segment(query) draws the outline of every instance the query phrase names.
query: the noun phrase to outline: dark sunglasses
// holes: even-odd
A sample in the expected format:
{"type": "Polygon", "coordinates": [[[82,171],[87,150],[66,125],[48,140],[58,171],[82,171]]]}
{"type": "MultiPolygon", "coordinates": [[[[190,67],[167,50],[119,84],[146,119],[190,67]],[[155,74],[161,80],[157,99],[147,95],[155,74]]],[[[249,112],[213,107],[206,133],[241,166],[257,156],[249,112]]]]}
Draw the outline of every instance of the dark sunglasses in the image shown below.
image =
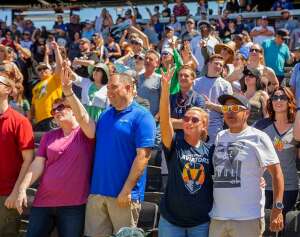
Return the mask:
{"type": "Polygon", "coordinates": [[[57,107],[53,108],[52,108],[51,112],[50,112],[53,117],[57,112],[61,112],[66,108],[72,108],[70,106],[62,104],[58,105],[57,107]]]}
{"type": "Polygon", "coordinates": [[[162,54],[161,52],[161,56],[167,56],[171,54],[167,52],[163,52],[162,54]]]}
{"type": "Polygon", "coordinates": [[[134,55],[134,59],[139,60],[144,60],[144,58],[138,55],[134,55]]]}
{"type": "Polygon", "coordinates": [[[273,95],[271,98],[272,101],[287,101],[288,99],[289,98],[285,95],[273,95]]]}
{"type": "Polygon", "coordinates": [[[261,53],[262,51],[263,50],[252,48],[248,51],[253,52],[261,53]]]}
{"type": "Polygon", "coordinates": [[[49,68],[39,68],[37,71],[39,72],[47,70],[49,68]]]}
{"type": "Polygon", "coordinates": [[[189,123],[187,122],[192,121],[193,124],[195,124],[199,122],[201,120],[199,118],[191,116],[184,116],[183,119],[184,122],[189,123]]]}
{"type": "Polygon", "coordinates": [[[140,45],[140,43],[136,41],[131,41],[131,44],[134,45],[140,45]]]}

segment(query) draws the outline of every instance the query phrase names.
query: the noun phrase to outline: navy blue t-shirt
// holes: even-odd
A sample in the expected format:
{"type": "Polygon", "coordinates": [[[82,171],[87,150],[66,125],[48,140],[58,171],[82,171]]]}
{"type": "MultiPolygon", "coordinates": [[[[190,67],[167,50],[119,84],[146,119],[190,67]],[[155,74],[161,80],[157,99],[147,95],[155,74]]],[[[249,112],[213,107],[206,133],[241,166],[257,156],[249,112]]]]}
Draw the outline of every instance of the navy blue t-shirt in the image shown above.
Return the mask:
{"type": "Polygon", "coordinates": [[[213,182],[212,177],[213,171],[212,158],[214,146],[203,143],[198,147],[193,147],[186,142],[182,136],[175,136],[170,150],[164,148],[165,152],[168,169],[168,181],[165,193],[160,204],[161,215],[169,222],[178,226],[187,228],[196,226],[208,222],[210,219],[208,214],[212,208],[213,200],[213,182]]]}
{"type": "Polygon", "coordinates": [[[192,107],[198,107],[204,109],[205,105],[205,100],[203,96],[192,90],[191,89],[188,93],[186,98],[183,98],[181,92],[179,92],[170,96],[170,106],[171,118],[179,119],[183,118],[184,115],[186,111],[192,107]]]}
{"type": "MultiPolygon", "coordinates": [[[[91,194],[98,194],[111,197],[117,197],[126,181],[133,163],[137,154],[136,151],[137,148],[151,148],[154,146],[155,130],[155,122],[153,117],[149,111],[135,102],[132,102],[126,109],[119,111],[112,107],[103,112],[97,123],[96,132],[96,146],[91,188],[91,194]]],[[[133,189],[130,197],[134,200],[143,200],[144,194],[146,176],[145,171],[133,189]]]]}

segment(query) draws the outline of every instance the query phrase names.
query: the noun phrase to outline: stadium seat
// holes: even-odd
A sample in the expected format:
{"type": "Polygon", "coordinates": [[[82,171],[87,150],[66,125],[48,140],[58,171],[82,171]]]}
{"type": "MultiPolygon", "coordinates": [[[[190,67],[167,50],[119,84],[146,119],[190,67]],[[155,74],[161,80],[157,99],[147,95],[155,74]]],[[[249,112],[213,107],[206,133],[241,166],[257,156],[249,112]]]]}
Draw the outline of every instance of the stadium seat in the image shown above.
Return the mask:
{"type": "Polygon", "coordinates": [[[285,224],[284,237],[299,237],[300,235],[300,211],[291,211],[287,213],[286,218],[285,224]]]}
{"type": "Polygon", "coordinates": [[[156,166],[149,166],[151,165],[147,166],[147,174],[146,191],[149,192],[160,192],[162,183],[161,170],[161,168],[156,166]]]}
{"type": "Polygon", "coordinates": [[[144,200],[147,202],[157,203],[155,204],[159,205],[161,198],[163,194],[162,192],[145,192],[144,196],[144,200]]]}
{"type": "Polygon", "coordinates": [[[138,227],[143,229],[148,235],[146,236],[153,237],[157,236],[158,232],[157,225],[158,227],[159,215],[159,208],[157,204],[149,202],[142,202],[141,204],[141,208],[139,220],[137,225],[138,227]]]}

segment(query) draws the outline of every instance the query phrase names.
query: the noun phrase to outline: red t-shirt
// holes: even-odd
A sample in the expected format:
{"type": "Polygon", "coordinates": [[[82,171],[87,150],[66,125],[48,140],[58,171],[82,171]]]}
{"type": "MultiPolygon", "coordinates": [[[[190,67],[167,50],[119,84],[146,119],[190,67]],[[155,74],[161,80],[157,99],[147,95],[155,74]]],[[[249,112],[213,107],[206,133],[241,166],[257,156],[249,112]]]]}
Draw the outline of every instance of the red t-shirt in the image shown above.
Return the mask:
{"type": "Polygon", "coordinates": [[[32,127],[28,119],[16,111],[9,107],[0,117],[0,196],[5,196],[10,194],[12,190],[19,175],[20,170],[23,162],[22,150],[34,149],[34,143],[33,132],[32,127]]]}

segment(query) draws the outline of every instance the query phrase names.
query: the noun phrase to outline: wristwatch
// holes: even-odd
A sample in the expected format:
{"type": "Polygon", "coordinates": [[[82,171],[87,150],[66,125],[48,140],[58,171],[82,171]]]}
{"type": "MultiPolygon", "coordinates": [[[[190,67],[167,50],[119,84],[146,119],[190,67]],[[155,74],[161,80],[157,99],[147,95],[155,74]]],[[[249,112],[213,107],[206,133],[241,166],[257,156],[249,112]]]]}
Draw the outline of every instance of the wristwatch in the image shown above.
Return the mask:
{"type": "Polygon", "coordinates": [[[280,209],[281,211],[284,207],[284,206],[282,202],[277,202],[273,204],[273,208],[280,209]]]}

